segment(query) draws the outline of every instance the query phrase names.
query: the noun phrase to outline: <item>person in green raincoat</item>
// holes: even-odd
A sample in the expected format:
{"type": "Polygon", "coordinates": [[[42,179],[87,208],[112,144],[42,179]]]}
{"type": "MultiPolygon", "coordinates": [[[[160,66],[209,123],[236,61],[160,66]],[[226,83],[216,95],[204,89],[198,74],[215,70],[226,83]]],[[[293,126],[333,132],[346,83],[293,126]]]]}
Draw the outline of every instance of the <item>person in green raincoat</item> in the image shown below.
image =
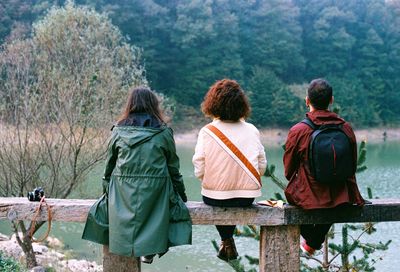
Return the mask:
{"type": "MultiPolygon", "coordinates": [[[[108,198],[108,206],[109,236],[108,241],[109,251],[119,255],[141,257],[142,262],[151,263],[155,254],[163,254],[167,252],[169,247],[187,244],[191,244],[192,225],[188,209],[183,202],[187,201],[183,180],[179,170],[179,159],[176,153],[172,130],[166,126],[162,113],[159,106],[159,101],[155,93],[146,87],[138,87],[131,91],[124,111],[112,130],[112,135],[108,145],[107,157],[103,180],[103,190],[108,198]]],[[[85,239],[85,233],[90,233],[90,224],[87,223],[83,237],[85,239]]],[[[103,237],[94,241],[103,244],[107,237],[103,237]]]]}

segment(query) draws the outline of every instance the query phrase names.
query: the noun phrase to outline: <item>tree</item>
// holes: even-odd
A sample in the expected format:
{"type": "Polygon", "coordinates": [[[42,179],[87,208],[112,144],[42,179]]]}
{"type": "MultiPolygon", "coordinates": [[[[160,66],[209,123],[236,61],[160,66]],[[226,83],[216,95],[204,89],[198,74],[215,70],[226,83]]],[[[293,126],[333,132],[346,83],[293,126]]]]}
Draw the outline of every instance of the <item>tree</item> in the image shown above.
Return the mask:
{"type": "Polygon", "coordinates": [[[357,76],[347,75],[349,76],[337,77],[331,76],[326,77],[334,88],[333,90],[334,94],[334,107],[339,108],[341,115],[344,119],[354,123],[366,125],[375,125],[379,124],[381,120],[379,114],[375,109],[373,104],[369,103],[368,89],[366,89],[362,81],[357,76]]]}
{"type": "Polygon", "coordinates": [[[42,117],[45,124],[49,125],[46,131],[57,130],[63,145],[53,145],[55,133],[43,135],[48,145],[47,150],[51,159],[51,170],[57,169],[51,176],[55,183],[61,180],[64,187],[51,192],[56,197],[66,197],[81,180],[81,176],[87,172],[101,157],[103,150],[101,138],[97,129],[111,123],[125,99],[127,91],[130,87],[145,84],[144,71],[140,64],[140,50],[127,44],[119,31],[106,17],[86,8],[77,8],[70,2],[63,8],[53,8],[44,19],[34,25],[33,40],[36,50],[38,70],[38,88],[43,96],[44,106],[47,110],[42,117]]]}
{"type": "Polygon", "coordinates": [[[211,84],[220,79],[225,78],[231,78],[240,81],[243,76],[243,71],[242,62],[239,50],[238,26],[239,22],[238,16],[234,13],[229,0],[211,0],[205,1],[197,0],[195,1],[180,1],[176,8],[177,17],[174,26],[174,31],[171,36],[173,41],[180,50],[179,55],[176,56],[178,61],[176,86],[173,87],[173,92],[175,96],[180,98],[179,101],[197,108],[211,84]]]}
{"type": "Polygon", "coordinates": [[[293,94],[289,89],[272,71],[258,67],[254,67],[252,76],[249,81],[246,87],[250,93],[250,97],[252,108],[251,120],[258,126],[269,126],[267,127],[276,126],[276,127],[283,126],[288,126],[298,121],[303,114],[302,109],[302,100],[293,94]]]}
{"type": "MultiPolygon", "coordinates": [[[[147,84],[141,64],[141,50],[126,43],[119,31],[106,16],[84,7],[77,7],[69,1],[64,7],[51,9],[45,17],[34,25],[32,38],[9,42],[3,46],[0,57],[0,94],[1,98],[0,115],[3,128],[0,138],[0,166],[2,170],[0,181],[1,195],[22,196],[28,191],[38,186],[44,187],[47,196],[66,198],[75,187],[84,181],[85,176],[103,156],[105,143],[109,132],[105,127],[110,125],[116,113],[120,110],[128,89],[134,86],[147,84]]],[[[14,222],[17,240],[27,255],[27,267],[34,267],[36,263],[31,244],[30,226],[26,228],[24,222],[14,222]],[[17,231],[19,226],[24,236],[20,238],[17,231]]],[[[36,230],[44,222],[40,222],[35,226],[36,230]]]]}
{"type": "MultiPolygon", "coordinates": [[[[344,1],[322,0],[259,0],[245,1],[223,0],[130,0],[74,0],[78,3],[93,6],[97,11],[107,13],[115,24],[119,27],[129,43],[144,48],[143,57],[147,72],[147,77],[153,88],[178,101],[178,116],[182,117],[178,122],[188,124],[193,114],[186,118],[187,112],[196,112],[200,116],[199,105],[209,86],[216,80],[226,77],[234,79],[244,85],[254,80],[254,69],[263,69],[270,71],[285,85],[301,84],[317,77],[344,78],[348,81],[361,82],[362,95],[366,96],[370,111],[360,111],[364,118],[353,120],[357,125],[370,126],[399,124],[400,98],[397,94],[400,68],[400,39],[399,0],[360,0],[344,1]],[[366,121],[372,110],[374,116],[373,121],[366,121]]],[[[66,0],[5,0],[0,3],[0,42],[23,36],[31,30],[30,23],[42,15],[52,5],[62,5],[66,0]]],[[[279,108],[273,107],[272,112],[279,113],[279,108]]],[[[354,106],[354,100],[347,99],[354,106]]],[[[347,103],[341,106],[348,108],[347,103]]]]}
{"type": "MultiPolygon", "coordinates": [[[[240,1],[227,0],[187,1],[178,0],[106,1],[80,0],[82,2],[95,4],[98,9],[110,12],[113,19],[134,42],[140,44],[145,50],[146,65],[149,70],[149,78],[154,86],[167,94],[172,95],[182,104],[197,108],[208,86],[215,80],[225,76],[240,80],[247,85],[254,80],[254,70],[263,69],[273,72],[284,84],[299,84],[317,77],[346,78],[347,82],[361,82],[360,90],[367,100],[369,110],[359,111],[363,118],[351,120],[359,125],[375,126],[381,123],[392,124],[398,121],[398,96],[396,92],[398,68],[399,32],[398,1],[371,0],[335,1],[330,0],[240,1]],[[373,118],[366,118],[373,111],[373,118]]],[[[341,104],[345,109],[356,103],[358,97],[354,97],[341,104]]],[[[271,109],[274,114],[280,112],[276,106],[271,109]]],[[[285,98],[286,92],[275,92],[285,98]]],[[[253,95],[258,92],[254,88],[253,95]]],[[[289,119],[284,123],[291,123],[289,119]]]]}
{"type": "Polygon", "coordinates": [[[144,49],[143,54],[143,58],[145,62],[147,74],[146,75],[153,88],[160,91],[169,96],[172,95],[172,87],[176,86],[176,80],[179,80],[179,75],[175,74],[179,63],[178,59],[180,53],[178,48],[171,39],[172,31],[176,18],[176,11],[177,1],[134,0],[129,1],[111,0],[81,0],[80,3],[93,6],[99,11],[107,13],[115,25],[117,25],[124,35],[129,36],[129,42],[134,44],[144,49]]]}
{"type": "Polygon", "coordinates": [[[273,71],[279,78],[288,83],[297,81],[302,79],[302,74],[304,66],[304,59],[301,53],[302,49],[301,37],[302,31],[301,27],[298,21],[299,9],[295,6],[291,0],[275,0],[265,1],[258,0],[254,1],[234,1],[234,6],[239,17],[239,21],[241,54],[245,68],[246,76],[251,76],[252,70],[256,66],[273,71]]]}
{"type": "Polygon", "coordinates": [[[384,104],[385,102],[385,110],[387,122],[390,123],[399,124],[400,108],[398,106],[400,103],[400,97],[398,94],[398,87],[400,83],[399,72],[400,74],[400,31],[399,33],[400,25],[400,1],[396,0],[387,2],[387,11],[385,15],[387,22],[387,32],[384,41],[388,50],[387,59],[389,60],[386,68],[385,79],[389,89],[383,91],[385,95],[384,104]]]}
{"type": "MultiPolygon", "coordinates": [[[[39,181],[40,174],[41,170],[44,165],[44,161],[39,159],[44,149],[41,141],[37,138],[38,130],[34,128],[41,108],[39,97],[36,94],[36,90],[32,86],[34,83],[34,54],[31,41],[16,41],[4,46],[0,56],[0,70],[2,75],[0,79],[1,113],[1,124],[3,133],[0,136],[0,166],[1,170],[0,183],[0,194],[4,196],[24,196],[28,188],[39,181]]],[[[26,257],[27,266],[32,267],[36,265],[36,260],[27,230],[22,221],[21,226],[22,232],[26,233],[22,239],[17,235],[18,241],[24,252],[26,257]]],[[[17,233],[17,227],[20,222],[14,222],[14,228],[17,233]]]]}
{"type": "Polygon", "coordinates": [[[4,0],[0,2],[0,43],[8,39],[11,39],[15,36],[20,36],[29,33],[32,22],[36,20],[38,16],[41,16],[52,4],[56,4],[60,1],[56,0],[45,1],[27,0],[4,0]]]}
{"type": "Polygon", "coordinates": [[[349,31],[356,19],[352,9],[347,9],[340,7],[338,2],[327,0],[318,1],[314,0],[310,1],[296,0],[297,5],[300,7],[300,21],[303,28],[303,40],[304,56],[306,59],[306,76],[307,80],[318,77],[322,77],[332,73],[341,75],[345,72],[347,67],[351,67],[351,51],[356,41],[355,37],[349,31]]]}

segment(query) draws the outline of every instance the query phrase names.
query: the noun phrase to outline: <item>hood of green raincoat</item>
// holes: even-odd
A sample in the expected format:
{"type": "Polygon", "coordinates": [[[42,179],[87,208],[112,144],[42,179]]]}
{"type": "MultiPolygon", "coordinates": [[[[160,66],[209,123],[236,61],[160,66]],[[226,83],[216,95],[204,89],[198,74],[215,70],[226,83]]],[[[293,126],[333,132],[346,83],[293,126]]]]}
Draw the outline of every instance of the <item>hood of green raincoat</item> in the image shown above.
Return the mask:
{"type": "Polygon", "coordinates": [[[133,147],[149,140],[154,136],[161,132],[165,129],[165,127],[157,128],[131,127],[133,126],[117,126],[113,128],[113,132],[118,134],[118,135],[122,141],[126,143],[128,146],[133,147]]]}

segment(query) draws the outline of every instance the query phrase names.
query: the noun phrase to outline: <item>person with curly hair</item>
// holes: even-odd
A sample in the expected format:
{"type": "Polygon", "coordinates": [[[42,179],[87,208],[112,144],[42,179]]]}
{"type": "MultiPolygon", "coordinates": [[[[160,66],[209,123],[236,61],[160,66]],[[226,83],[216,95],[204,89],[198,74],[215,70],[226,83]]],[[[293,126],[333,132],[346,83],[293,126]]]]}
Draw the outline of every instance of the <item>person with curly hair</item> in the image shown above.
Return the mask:
{"type": "MultiPolygon", "coordinates": [[[[255,198],[261,195],[261,177],[265,172],[267,164],[264,148],[260,140],[260,134],[255,126],[245,121],[250,114],[250,107],[248,99],[244,92],[236,81],[228,79],[223,79],[212,85],[206,95],[202,104],[202,110],[205,115],[213,119],[211,123],[205,126],[200,130],[193,160],[195,176],[201,180],[202,188],[201,193],[205,204],[213,206],[226,207],[242,207],[251,206],[255,198]]],[[[235,226],[226,226],[216,225],[222,241],[217,257],[226,261],[237,259],[238,255],[233,237],[235,226]]]]}

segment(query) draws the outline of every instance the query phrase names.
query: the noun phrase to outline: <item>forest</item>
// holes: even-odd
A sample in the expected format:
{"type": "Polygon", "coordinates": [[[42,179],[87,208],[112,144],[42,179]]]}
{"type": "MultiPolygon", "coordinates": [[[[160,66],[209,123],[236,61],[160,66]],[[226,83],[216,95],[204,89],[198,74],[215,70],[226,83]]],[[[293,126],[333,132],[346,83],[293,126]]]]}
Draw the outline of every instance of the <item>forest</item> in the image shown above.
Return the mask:
{"type": "MultiPolygon", "coordinates": [[[[90,6],[107,15],[120,30],[127,42],[141,48],[148,82],[151,87],[175,101],[175,119],[190,126],[191,118],[201,116],[200,104],[209,86],[217,80],[225,77],[237,80],[249,95],[252,107],[251,121],[262,127],[287,127],[300,120],[306,110],[303,100],[306,94],[307,83],[314,78],[325,77],[334,88],[335,104],[341,115],[358,127],[387,126],[398,126],[400,122],[400,97],[398,88],[400,81],[400,0],[356,0],[346,1],[324,0],[131,0],[75,0],[76,4],[90,6]]],[[[32,23],[43,17],[51,6],[64,4],[64,0],[1,0],[0,5],[0,43],[31,35],[32,23]]]]}

